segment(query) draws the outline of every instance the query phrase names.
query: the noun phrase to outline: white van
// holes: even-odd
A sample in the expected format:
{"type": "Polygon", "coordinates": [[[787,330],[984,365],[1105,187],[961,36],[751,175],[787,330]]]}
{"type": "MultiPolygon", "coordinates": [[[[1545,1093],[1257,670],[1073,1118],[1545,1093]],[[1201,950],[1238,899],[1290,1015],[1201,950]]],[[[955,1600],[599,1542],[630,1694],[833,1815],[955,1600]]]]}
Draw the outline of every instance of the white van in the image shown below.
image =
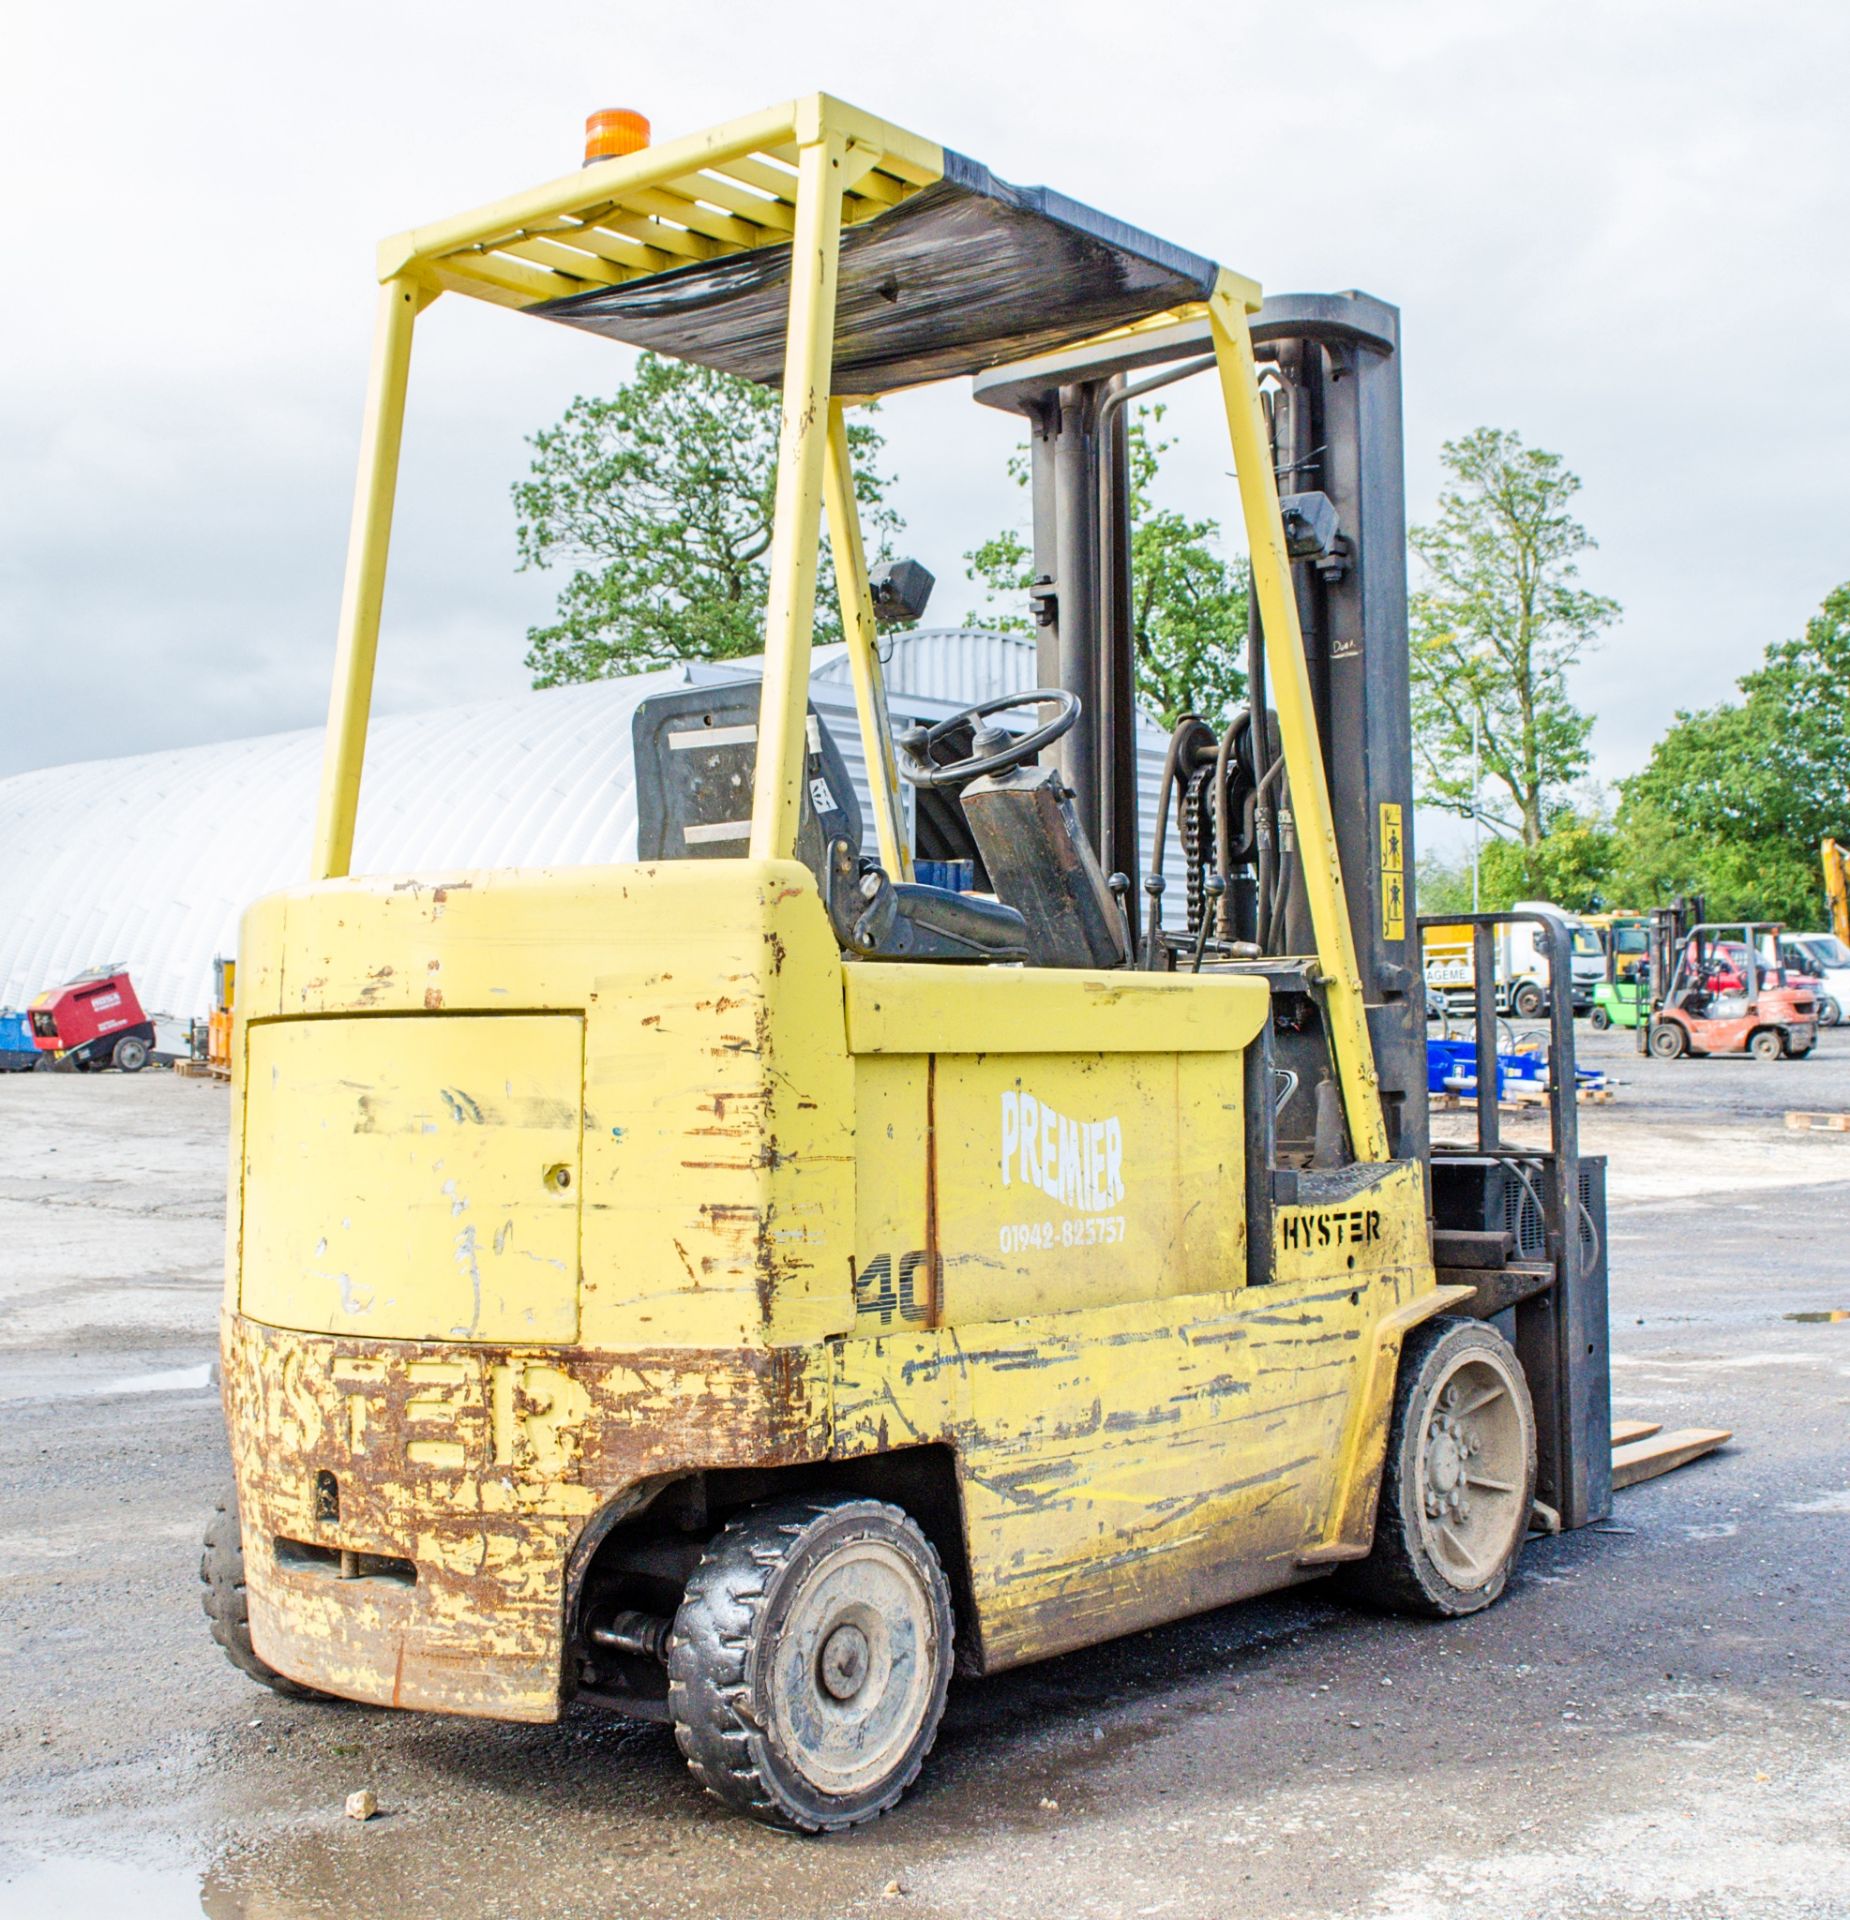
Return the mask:
{"type": "Polygon", "coordinates": [[[1786,933],[1781,936],[1782,959],[1786,965],[1813,982],[1819,1005],[1819,1026],[1835,1026],[1850,1013],[1850,948],[1833,933],[1786,933]]]}

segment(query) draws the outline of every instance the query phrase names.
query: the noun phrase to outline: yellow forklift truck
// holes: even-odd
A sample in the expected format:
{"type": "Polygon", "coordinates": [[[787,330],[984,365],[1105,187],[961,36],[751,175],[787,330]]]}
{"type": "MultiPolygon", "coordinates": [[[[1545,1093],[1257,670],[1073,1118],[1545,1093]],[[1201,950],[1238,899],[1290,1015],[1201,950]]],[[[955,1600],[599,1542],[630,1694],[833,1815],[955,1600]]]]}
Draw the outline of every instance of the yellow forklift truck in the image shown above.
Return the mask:
{"type": "Polygon", "coordinates": [[[1264,301],[1253,281],[1043,188],[1018,189],[935,143],[818,95],[691,137],[589,160],[581,172],[387,241],[311,879],[250,908],[239,946],[224,1393],[236,1477],[207,1534],[206,1607],[225,1651],[266,1685],[395,1707],[547,1723],[574,1701],[671,1721],[694,1774],[725,1802],[772,1825],[836,1830],[889,1808],[920,1771],[955,1671],[980,1675],[1333,1572],[1363,1599],[1424,1614],[1465,1615],[1499,1597],[1532,1522],[1576,1526],[1605,1512],[1609,1491],[1601,1194],[1561,1112],[1550,1150],[1430,1149],[1412,860],[1397,315],[1361,294],[1264,301]],[[603,868],[350,873],[414,321],[443,294],[475,298],[762,381],[783,395],[763,680],[660,697],[636,714],[637,860],[603,868]],[[921,568],[869,577],[848,456],[848,406],[950,378],[1026,418],[1032,445],[1041,688],[892,738],[882,688],[876,603],[918,611],[921,568]],[[1255,582],[1251,705],[1222,736],[1188,719],[1172,743],[1162,806],[1187,872],[1139,874],[1126,457],[1127,401],[1196,372],[1220,385],[1255,582]],[[817,558],[826,517],[849,643],[871,821],[808,697],[817,558]],[[922,885],[912,870],[921,823],[970,860],[978,891],[922,885]]]}

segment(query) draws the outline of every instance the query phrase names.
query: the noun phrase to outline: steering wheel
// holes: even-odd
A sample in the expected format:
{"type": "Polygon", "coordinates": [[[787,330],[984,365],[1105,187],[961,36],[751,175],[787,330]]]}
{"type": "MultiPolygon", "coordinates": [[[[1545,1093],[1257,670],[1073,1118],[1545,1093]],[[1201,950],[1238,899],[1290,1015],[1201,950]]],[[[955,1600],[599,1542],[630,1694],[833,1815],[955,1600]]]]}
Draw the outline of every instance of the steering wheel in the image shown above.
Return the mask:
{"type": "Polygon", "coordinates": [[[1078,695],[1066,689],[1039,688],[1021,693],[1003,695],[975,704],[932,726],[913,725],[895,740],[896,760],[901,777],[917,787],[946,787],[1019,765],[1065,735],[1079,719],[1083,705],[1078,695]],[[1001,729],[977,725],[988,716],[1045,702],[1058,703],[1060,710],[1044,725],[1018,739],[1001,729]],[[930,749],[967,724],[974,729],[973,752],[968,758],[940,765],[933,763],[930,749]]]}

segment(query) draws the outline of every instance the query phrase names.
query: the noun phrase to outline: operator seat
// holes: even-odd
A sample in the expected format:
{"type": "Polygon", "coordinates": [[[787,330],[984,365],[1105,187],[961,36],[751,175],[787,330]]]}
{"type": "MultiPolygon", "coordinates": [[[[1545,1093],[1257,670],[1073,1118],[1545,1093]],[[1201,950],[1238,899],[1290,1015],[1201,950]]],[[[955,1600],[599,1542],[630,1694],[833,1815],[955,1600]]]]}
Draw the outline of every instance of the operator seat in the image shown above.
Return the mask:
{"type": "MultiPolygon", "coordinates": [[[[901,961],[1020,962],[1028,957],[1027,931],[1021,914],[1000,902],[913,883],[896,883],[861,850],[861,821],[855,789],[842,754],[821,717],[811,707],[796,857],[813,872],[839,942],[853,956],[901,961]]],[[[639,860],[744,857],[750,836],[760,694],[758,681],[655,694],[639,703],[632,722],[639,860]]]]}

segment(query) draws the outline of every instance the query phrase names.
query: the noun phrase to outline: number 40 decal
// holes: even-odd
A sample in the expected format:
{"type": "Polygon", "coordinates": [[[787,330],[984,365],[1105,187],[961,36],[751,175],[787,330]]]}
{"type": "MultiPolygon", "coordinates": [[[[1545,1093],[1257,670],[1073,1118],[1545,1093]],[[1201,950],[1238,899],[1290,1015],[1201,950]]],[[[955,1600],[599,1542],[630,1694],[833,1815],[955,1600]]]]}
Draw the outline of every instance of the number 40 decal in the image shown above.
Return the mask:
{"type": "Polygon", "coordinates": [[[896,1314],[903,1323],[926,1324],[937,1296],[942,1273],[942,1256],[923,1248],[898,1255],[896,1275],[894,1256],[884,1253],[877,1255],[854,1279],[857,1316],[878,1316],[881,1327],[891,1326],[896,1314]]]}

